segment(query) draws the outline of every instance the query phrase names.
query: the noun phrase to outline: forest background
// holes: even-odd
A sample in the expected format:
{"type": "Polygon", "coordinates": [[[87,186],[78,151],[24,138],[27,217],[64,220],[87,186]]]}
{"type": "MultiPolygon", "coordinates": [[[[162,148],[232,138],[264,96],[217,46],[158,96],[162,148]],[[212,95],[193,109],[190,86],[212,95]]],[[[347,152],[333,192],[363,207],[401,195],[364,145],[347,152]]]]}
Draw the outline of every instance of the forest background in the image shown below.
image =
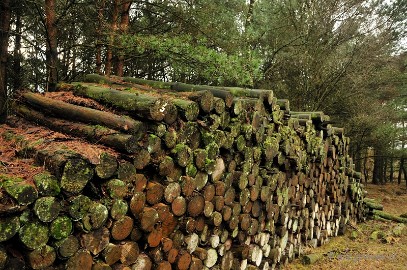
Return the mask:
{"type": "Polygon", "coordinates": [[[382,1],[372,0],[185,0],[1,0],[0,8],[0,121],[5,122],[13,95],[21,89],[30,89],[37,92],[54,90],[59,82],[79,81],[85,74],[94,73],[198,84],[247,87],[251,88],[272,89],[277,97],[289,99],[292,111],[325,111],[335,125],[345,127],[346,135],[351,138],[351,151],[357,170],[364,172],[365,180],[379,183],[406,180],[407,135],[407,0],[382,1]]]}

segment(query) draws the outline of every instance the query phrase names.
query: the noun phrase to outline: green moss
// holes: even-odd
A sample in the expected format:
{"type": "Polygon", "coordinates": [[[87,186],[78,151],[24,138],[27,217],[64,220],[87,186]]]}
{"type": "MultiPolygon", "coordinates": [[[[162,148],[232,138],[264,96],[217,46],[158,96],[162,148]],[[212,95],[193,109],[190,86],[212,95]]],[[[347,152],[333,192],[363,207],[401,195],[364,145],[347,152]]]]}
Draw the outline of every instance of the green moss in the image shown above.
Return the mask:
{"type": "Polygon", "coordinates": [[[34,207],[34,211],[40,220],[44,222],[50,222],[55,219],[58,215],[61,209],[61,203],[57,201],[55,197],[40,197],[35,203],[34,207]]]}
{"type": "Polygon", "coordinates": [[[85,160],[81,159],[71,159],[66,162],[64,167],[63,172],[61,179],[61,188],[66,191],[75,194],[81,192],[82,190],[88,182],[93,177],[94,171],[85,160]]]}
{"type": "Polygon", "coordinates": [[[79,195],[72,200],[69,209],[69,213],[74,220],[79,220],[83,218],[86,214],[91,206],[92,202],[90,198],[84,195],[79,195]]]}
{"type": "Polygon", "coordinates": [[[10,239],[19,231],[20,227],[20,222],[18,217],[6,217],[0,219],[0,242],[6,241],[10,239]]]}
{"type": "Polygon", "coordinates": [[[32,249],[36,249],[41,247],[45,245],[48,241],[49,237],[49,233],[48,226],[40,222],[32,222],[27,224],[20,228],[19,232],[19,236],[21,241],[27,248],[32,249]]]}
{"type": "Polygon", "coordinates": [[[188,176],[195,177],[195,175],[196,175],[198,171],[196,167],[193,163],[189,163],[186,168],[186,173],[188,176]]]}
{"type": "Polygon", "coordinates": [[[112,218],[117,220],[125,216],[128,210],[128,205],[124,200],[118,199],[113,202],[113,203],[110,210],[110,214],[112,218]]]}
{"type": "Polygon", "coordinates": [[[83,228],[87,231],[93,230],[97,229],[101,227],[106,223],[108,216],[108,210],[105,205],[104,205],[100,203],[92,203],[88,211],[82,220],[83,228]]]}
{"type": "Polygon", "coordinates": [[[2,177],[3,181],[3,186],[8,194],[12,197],[20,204],[25,205],[33,203],[38,197],[38,193],[37,191],[32,185],[25,183],[23,179],[19,178],[16,178],[4,176],[2,177]]]}
{"type": "Polygon", "coordinates": [[[34,181],[40,195],[43,196],[55,196],[59,194],[60,192],[60,185],[59,187],[58,181],[56,177],[48,173],[41,173],[34,176],[34,181]]]}
{"type": "Polygon", "coordinates": [[[128,191],[126,183],[121,180],[117,179],[111,179],[113,180],[109,180],[107,184],[107,189],[109,194],[111,198],[116,199],[120,199],[126,196],[128,191]]]}
{"type": "Polygon", "coordinates": [[[72,233],[73,227],[72,221],[71,221],[69,217],[65,216],[59,216],[61,217],[57,217],[54,221],[53,220],[50,226],[50,233],[53,238],[57,240],[60,240],[67,237],[72,233]]]}

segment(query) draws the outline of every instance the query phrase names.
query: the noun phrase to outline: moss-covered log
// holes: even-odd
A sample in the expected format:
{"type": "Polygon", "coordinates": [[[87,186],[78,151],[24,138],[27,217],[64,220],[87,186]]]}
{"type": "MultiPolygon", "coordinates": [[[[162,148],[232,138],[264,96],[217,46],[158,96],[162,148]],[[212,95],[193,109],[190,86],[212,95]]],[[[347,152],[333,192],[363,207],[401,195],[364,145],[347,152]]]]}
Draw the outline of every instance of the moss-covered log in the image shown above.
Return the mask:
{"type": "Polygon", "coordinates": [[[17,203],[23,205],[27,205],[33,203],[38,197],[38,193],[36,189],[32,184],[27,182],[20,178],[11,176],[1,175],[0,180],[4,189],[11,197],[15,199],[17,203]]]}
{"type": "Polygon", "coordinates": [[[176,120],[177,115],[177,111],[172,103],[159,97],[145,94],[136,94],[112,89],[106,87],[96,86],[89,84],[77,84],[74,92],[78,95],[94,99],[105,104],[112,105],[120,109],[125,110],[145,118],[156,121],[160,121],[167,119],[166,123],[170,124],[176,120]]]}
{"type": "Polygon", "coordinates": [[[52,221],[58,216],[61,209],[61,205],[59,201],[54,197],[42,197],[38,199],[37,199],[34,206],[34,211],[38,218],[43,222],[50,222],[52,221]]]}
{"type": "Polygon", "coordinates": [[[65,119],[100,125],[108,127],[117,130],[130,133],[139,137],[139,135],[144,129],[144,125],[142,122],[134,120],[127,116],[122,116],[107,112],[71,104],[50,98],[45,97],[39,94],[38,94],[28,92],[23,94],[24,100],[31,105],[43,111],[47,111],[57,116],[65,119]]]}
{"type": "Polygon", "coordinates": [[[43,172],[45,173],[41,173],[34,176],[34,182],[37,188],[38,192],[41,196],[55,196],[59,194],[60,192],[60,186],[58,182],[58,179],[53,175],[47,172],[43,172]]]}
{"type": "Polygon", "coordinates": [[[78,154],[74,152],[66,150],[61,150],[46,149],[39,151],[36,157],[38,164],[44,164],[46,168],[60,179],[60,185],[61,189],[69,193],[77,194],[81,192],[85,186],[92,178],[94,174],[94,170],[88,161],[83,158],[78,154]]]}
{"type": "Polygon", "coordinates": [[[136,151],[136,145],[138,138],[132,135],[124,134],[108,128],[101,126],[90,125],[62,120],[57,118],[47,116],[40,112],[22,105],[15,107],[16,112],[23,117],[29,120],[46,126],[54,130],[70,135],[79,137],[83,137],[92,142],[99,143],[112,147],[120,151],[123,151],[128,153],[132,153],[136,151]]]}
{"type": "Polygon", "coordinates": [[[382,218],[393,221],[401,223],[407,223],[407,219],[405,218],[404,218],[390,214],[391,213],[384,212],[380,210],[373,210],[373,214],[382,218]]]}
{"type": "Polygon", "coordinates": [[[32,250],[41,248],[41,247],[45,246],[48,241],[49,237],[49,230],[47,225],[39,221],[35,221],[26,224],[20,228],[19,233],[19,237],[21,241],[27,248],[32,250]]]}
{"type": "Polygon", "coordinates": [[[20,227],[20,222],[19,217],[2,217],[0,220],[0,242],[2,242],[6,241],[10,239],[19,231],[20,227]]]}
{"type": "Polygon", "coordinates": [[[225,105],[229,108],[231,105],[233,100],[233,96],[229,91],[218,88],[198,85],[194,85],[182,83],[175,83],[171,85],[171,89],[181,92],[192,92],[207,91],[212,92],[213,96],[218,97],[224,99],[225,103],[225,105]]]}

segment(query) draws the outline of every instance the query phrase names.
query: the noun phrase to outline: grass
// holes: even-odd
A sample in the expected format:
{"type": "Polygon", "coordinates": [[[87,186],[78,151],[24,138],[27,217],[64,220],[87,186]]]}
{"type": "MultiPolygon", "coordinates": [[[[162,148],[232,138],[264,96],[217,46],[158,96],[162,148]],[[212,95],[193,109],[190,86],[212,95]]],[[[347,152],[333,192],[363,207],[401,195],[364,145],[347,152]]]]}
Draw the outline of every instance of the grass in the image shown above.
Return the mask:
{"type": "MultiPolygon", "coordinates": [[[[407,226],[404,227],[401,235],[397,235],[392,231],[398,226],[405,226],[394,222],[381,221],[375,220],[368,220],[353,226],[348,226],[347,232],[342,236],[331,238],[329,242],[323,246],[315,249],[306,249],[304,253],[320,253],[324,254],[323,258],[312,265],[303,265],[300,258],[295,260],[291,263],[283,268],[284,270],[305,269],[336,270],[342,269],[353,270],[359,269],[368,270],[373,269],[394,270],[398,269],[403,270],[407,269],[407,226]],[[378,239],[371,239],[371,236],[374,231],[378,231],[379,235],[378,239]],[[356,238],[352,237],[352,231],[356,231],[356,238]]],[[[407,212],[407,193],[405,183],[401,186],[391,183],[384,185],[375,185],[369,184],[365,187],[368,192],[367,197],[372,198],[383,204],[385,211],[395,215],[399,215],[407,212]]]]}

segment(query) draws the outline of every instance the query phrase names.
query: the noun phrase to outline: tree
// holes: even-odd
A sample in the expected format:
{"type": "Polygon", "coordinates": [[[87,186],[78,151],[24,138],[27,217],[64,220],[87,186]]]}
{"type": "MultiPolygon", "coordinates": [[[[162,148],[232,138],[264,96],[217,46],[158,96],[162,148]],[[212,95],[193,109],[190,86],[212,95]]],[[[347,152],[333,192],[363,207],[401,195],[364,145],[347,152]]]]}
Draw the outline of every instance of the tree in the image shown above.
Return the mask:
{"type": "Polygon", "coordinates": [[[9,30],[10,25],[11,11],[10,0],[5,0],[0,3],[0,123],[4,123],[7,117],[7,105],[8,101],[7,84],[6,68],[7,66],[8,52],[9,30]]]}
{"type": "Polygon", "coordinates": [[[46,55],[47,75],[48,79],[47,80],[48,84],[47,85],[48,91],[55,91],[57,85],[58,79],[58,72],[57,65],[58,61],[57,38],[57,32],[56,5],[55,0],[45,0],[44,4],[45,16],[46,43],[46,55]]]}

